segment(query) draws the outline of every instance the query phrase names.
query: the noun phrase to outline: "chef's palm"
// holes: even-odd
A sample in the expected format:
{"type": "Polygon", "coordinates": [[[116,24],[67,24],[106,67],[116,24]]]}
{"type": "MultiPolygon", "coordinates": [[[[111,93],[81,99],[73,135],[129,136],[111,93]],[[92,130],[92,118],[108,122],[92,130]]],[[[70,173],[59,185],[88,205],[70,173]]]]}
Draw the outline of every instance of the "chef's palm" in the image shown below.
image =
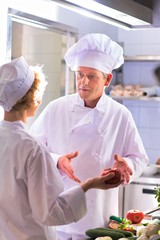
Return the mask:
{"type": "Polygon", "coordinates": [[[60,157],[58,161],[58,165],[57,163],[58,168],[65,172],[71,179],[75,181],[80,183],[81,182],[74,174],[73,168],[72,168],[71,164],[71,160],[76,157],[78,156],[78,152],[76,150],[74,153],[70,153],[60,157]]]}
{"type": "Polygon", "coordinates": [[[122,176],[123,184],[128,184],[130,180],[130,175],[132,175],[132,171],[130,167],[128,165],[126,161],[120,156],[116,154],[114,156],[115,161],[116,161],[113,167],[119,169],[119,172],[120,170],[122,176]]]}

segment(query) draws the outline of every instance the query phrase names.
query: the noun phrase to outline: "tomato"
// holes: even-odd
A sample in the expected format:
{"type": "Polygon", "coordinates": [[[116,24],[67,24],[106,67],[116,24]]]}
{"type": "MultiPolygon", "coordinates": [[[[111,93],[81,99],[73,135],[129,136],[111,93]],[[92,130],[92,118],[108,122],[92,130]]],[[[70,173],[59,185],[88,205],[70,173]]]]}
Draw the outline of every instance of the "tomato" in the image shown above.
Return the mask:
{"type": "Polygon", "coordinates": [[[129,210],[126,214],[126,218],[132,222],[134,224],[139,223],[143,220],[144,216],[143,212],[142,212],[138,210],[132,209],[134,210],[129,210]]]}
{"type": "Polygon", "coordinates": [[[121,174],[119,170],[115,168],[109,169],[111,168],[107,169],[104,169],[101,174],[101,176],[107,175],[109,173],[114,172],[115,174],[116,175],[112,178],[105,181],[106,184],[115,184],[121,181],[121,174]]]}

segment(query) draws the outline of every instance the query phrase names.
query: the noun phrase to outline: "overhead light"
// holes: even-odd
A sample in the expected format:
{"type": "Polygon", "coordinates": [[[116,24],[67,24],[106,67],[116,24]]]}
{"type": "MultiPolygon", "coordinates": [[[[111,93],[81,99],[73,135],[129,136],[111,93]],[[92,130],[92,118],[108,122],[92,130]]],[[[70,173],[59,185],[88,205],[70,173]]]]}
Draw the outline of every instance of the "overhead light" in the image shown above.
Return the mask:
{"type": "Polygon", "coordinates": [[[151,25],[150,23],[134,17],[123,12],[121,12],[112,8],[108,7],[93,0],[65,0],[65,1],[81,7],[99,14],[105,17],[107,17],[128,25],[133,26],[151,25]]]}
{"type": "MultiPolygon", "coordinates": [[[[13,14],[12,19],[12,21],[15,22],[26,25],[33,27],[39,28],[42,29],[49,29],[47,27],[34,21],[27,19],[23,19],[25,18],[18,16],[19,17],[15,17],[13,14]]],[[[11,13],[10,15],[12,15],[11,13]]]]}
{"type": "Polygon", "coordinates": [[[53,1],[55,4],[56,5],[63,8],[74,12],[85,16],[102,22],[113,25],[117,27],[120,27],[124,29],[129,29],[129,26],[126,24],[121,23],[113,19],[110,19],[97,13],[95,13],[91,11],[85,9],[71,4],[60,0],[53,0],[53,1]]]}
{"type": "Polygon", "coordinates": [[[136,18],[107,6],[99,3],[94,0],[51,0],[53,1],[47,0],[27,0],[29,1],[23,0],[8,0],[7,2],[9,8],[16,9],[19,11],[30,13],[30,14],[40,16],[44,18],[51,19],[54,17],[56,20],[58,13],[58,7],[62,7],[94,19],[119,27],[127,29],[137,26],[142,26],[151,25],[149,22],[143,21],[137,18],[136,18]]]}
{"type": "Polygon", "coordinates": [[[55,3],[49,0],[13,0],[7,0],[8,8],[10,9],[14,9],[16,13],[17,12],[22,12],[26,14],[28,14],[46,19],[52,20],[52,19],[57,17],[57,13],[58,11],[55,3]]]}

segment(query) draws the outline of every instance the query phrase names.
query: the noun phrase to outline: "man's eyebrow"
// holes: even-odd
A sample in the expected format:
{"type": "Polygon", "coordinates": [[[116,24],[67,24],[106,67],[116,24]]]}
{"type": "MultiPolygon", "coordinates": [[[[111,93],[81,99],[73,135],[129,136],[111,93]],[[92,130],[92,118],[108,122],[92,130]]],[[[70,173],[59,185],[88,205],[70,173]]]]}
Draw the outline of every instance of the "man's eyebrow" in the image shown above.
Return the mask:
{"type": "Polygon", "coordinates": [[[85,73],[83,71],[77,70],[76,72],[78,72],[89,75],[96,75],[98,74],[93,72],[85,73]]]}

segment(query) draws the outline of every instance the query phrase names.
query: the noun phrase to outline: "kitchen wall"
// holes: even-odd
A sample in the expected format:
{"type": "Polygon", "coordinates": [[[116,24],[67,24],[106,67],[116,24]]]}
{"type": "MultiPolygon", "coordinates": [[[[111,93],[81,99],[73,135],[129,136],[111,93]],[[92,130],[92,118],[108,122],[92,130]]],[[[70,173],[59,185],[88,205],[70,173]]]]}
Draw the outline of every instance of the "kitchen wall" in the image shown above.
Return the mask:
{"type": "MultiPolygon", "coordinates": [[[[38,109],[35,116],[27,120],[27,124],[30,126],[34,120],[49,102],[56,98],[57,98],[64,94],[65,80],[65,68],[64,63],[62,60],[66,51],[67,45],[67,38],[66,34],[62,32],[60,33],[52,31],[48,29],[44,29],[19,23],[12,21],[12,37],[11,58],[14,59],[22,55],[24,56],[29,64],[33,66],[37,64],[43,66],[43,70],[45,74],[48,85],[44,94],[42,103],[38,109]]],[[[70,79],[69,89],[73,92],[73,88],[72,79],[70,79]]],[[[75,37],[70,35],[70,42],[73,44],[75,41],[75,37]]]]}
{"type": "MultiPolygon", "coordinates": [[[[160,156],[160,100],[155,101],[151,99],[146,101],[126,100],[122,102],[130,109],[132,113],[140,134],[142,138],[143,142],[151,163],[155,163],[160,156]]],[[[149,29],[143,29],[126,31],[119,29],[119,41],[124,43],[124,51],[125,55],[129,56],[144,55],[153,55],[160,56],[160,28],[153,28],[149,29]]],[[[157,84],[157,80],[154,74],[154,69],[158,66],[160,66],[160,62],[156,61],[140,61],[125,62],[123,69],[123,81],[124,85],[133,84],[138,84],[149,87],[153,86],[157,84]]]]}
{"type": "MultiPolygon", "coordinates": [[[[50,11],[46,12],[46,4],[50,4],[49,0],[45,2],[46,1],[39,0],[39,2],[43,2],[44,6],[43,8],[29,8],[28,2],[23,0],[19,1],[19,6],[16,5],[14,0],[8,0],[9,6],[10,8],[14,7],[18,11],[27,11],[34,15],[40,16],[55,22],[61,23],[76,29],[78,34],[78,38],[82,36],[87,33],[96,32],[104,33],[110,36],[114,40],[123,44],[124,50],[125,55],[133,56],[138,55],[160,55],[160,28],[143,29],[133,30],[124,30],[108,24],[101,22],[80,14],[58,7],[56,13],[52,7],[50,7],[50,11]]],[[[159,139],[160,127],[160,107],[160,101],[124,101],[123,103],[131,110],[144,144],[147,152],[149,156],[151,164],[152,162],[153,164],[160,155],[160,143],[159,139]]],[[[157,65],[160,63],[146,62],[133,62],[131,63],[125,63],[123,69],[123,78],[124,84],[144,84],[148,86],[156,85],[156,80],[154,79],[153,72],[154,64],[157,65]]],[[[3,44],[0,45],[1,63],[4,59],[4,55],[5,43],[3,40],[3,44]]],[[[0,22],[3,22],[4,26],[4,18],[6,21],[6,16],[4,16],[5,11],[1,6],[0,11],[1,15],[0,16],[0,22]]],[[[4,37],[5,39],[6,30],[5,28],[4,34],[2,31],[0,38],[1,44],[4,37]]],[[[44,101],[44,105],[46,105],[47,101],[44,101]]]]}
{"type": "Polygon", "coordinates": [[[58,9],[58,13],[56,16],[55,20],[59,22],[60,23],[70,26],[77,29],[78,34],[78,38],[88,33],[98,32],[99,33],[104,33],[106,34],[116,41],[118,40],[118,29],[116,26],[110,25],[102,21],[99,21],[85,15],[82,15],[76,12],[74,12],[70,10],[59,7],[58,9]]]}
{"type": "Polygon", "coordinates": [[[55,33],[51,31],[46,30],[29,26],[23,24],[12,22],[12,55],[11,53],[12,59],[22,55],[26,58],[30,65],[38,64],[39,66],[43,65],[43,71],[45,72],[47,80],[50,79],[50,85],[47,89],[45,100],[46,102],[50,101],[53,97],[55,98],[60,96],[60,92],[61,90],[60,86],[61,82],[61,63],[63,46],[62,41],[63,36],[61,34],[55,33]],[[57,87],[52,87],[55,85],[57,87]]]}
{"type": "MultiPolygon", "coordinates": [[[[59,34],[53,32],[53,28],[51,25],[51,29],[45,30],[40,29],[31,27],[23,24],[17,23],[13,21],[12,24],[12,46],[11,53],[12,59],[21,55],[24,55],[29,63],[30,64],[44,64],[44,70],[47,75],[47,79],[49,83],[46,90],[43,100],[42,104],[38,110],[36,115],[34,118],[30,118],[26,123],[30,126],[34,120],[44,108],[48,103],[50,101],[63,95],[65,91],[61,88],[65,85],[65,70],[66,72],[65,66],[62,61],[64,55],[66,51],[67,45],[66,47],[67,41],[65,38],[65,34],[67,39],[67,30],[63,37],[59,34]],[[65,47],[62,46],[65,44],[65,47]],[[64,41],[65,43],[61,42],[64,41]],[[64,80],[63,82],[62,77],[64,80]]],[[[117,42],[118,33],[117,28],[102,22],[100,22],[86,16],[64,9],[61,7],[56,8],[51,5],[47,6],[52,2],[40,0],[44,8],[39,7],[35,9],[29,7],[26,2],[22,0],[17,6],[13,4],[14,0],[9,3],[10,8],[15,7],[19,11],[20,11],[32,14],[36,16],[41,16],[42,18],[46,18],[46,22],[48,20],[58,24],[60,32],[64,32],[64,27],[68,28],[73,34],[75,30],[75,36],[79,38],[80,37],[90,32],[99,32],[108,34],[112,38],[117,42]]],[[[69,85],[72,85],[72,91],[69,91],[69,93],[74,91],[73,80],[73,74],[69,73],[69,85]]],[[[70,44],[72,45],[76,39],[70,36],[70,44]]]]}

